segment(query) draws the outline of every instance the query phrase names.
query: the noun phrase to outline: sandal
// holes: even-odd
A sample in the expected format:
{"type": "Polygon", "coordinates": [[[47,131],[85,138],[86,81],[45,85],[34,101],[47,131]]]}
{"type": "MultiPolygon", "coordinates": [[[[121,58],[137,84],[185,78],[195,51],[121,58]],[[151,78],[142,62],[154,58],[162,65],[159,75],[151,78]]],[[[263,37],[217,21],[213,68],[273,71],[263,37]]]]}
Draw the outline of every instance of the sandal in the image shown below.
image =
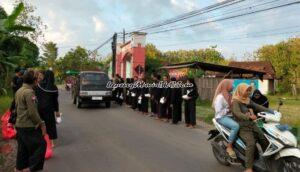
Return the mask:
{"type": "Polygon", "coordinates": [[[232,148],[227,148],[226,151],[231,158],[233,159],[237,159],[237,158],[236,154],[232,148]]]}

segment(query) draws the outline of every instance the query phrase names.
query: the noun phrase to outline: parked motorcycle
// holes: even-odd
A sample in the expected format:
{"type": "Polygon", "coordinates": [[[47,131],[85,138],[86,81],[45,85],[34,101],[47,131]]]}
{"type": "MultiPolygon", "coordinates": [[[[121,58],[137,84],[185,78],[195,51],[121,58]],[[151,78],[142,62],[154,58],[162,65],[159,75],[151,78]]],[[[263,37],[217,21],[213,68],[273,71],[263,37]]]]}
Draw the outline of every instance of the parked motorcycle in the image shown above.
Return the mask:
{"type": "MultiPolygon", "coordinates": [[[[297,145],[297,140],[295,136],[289,131],[289,127],[286,125],[282,125],[279,123],[281,118],[281,113],[277,111],[273,114],[265,112],[259,113],[256,122],[263,132],[265,136],[269,142],[269,144],[266,150],[262,151],[261,147],[257,143],[257,149],[256,149],[254,166],[253,167],[255,171],[290,172],[300,172],[300,151],[297,145]]],[[[213,153],[218,162],[223,165],[228,166],[232,164],[241,163],[244,167],[245,161],[245,152],[246,146],[244,142],[239,138],[235,141],[234,146],[234,150],[237,156],[237,159],[231,159],[226,151],[230,130],[217,122],[214,118],[213,122],[216,128],[216,130],[209,131],[210,138],[207,140],[211,140],[212,149],[213,153]]],[[[280,101],[279,108],[283,103],[280,101]]]]}

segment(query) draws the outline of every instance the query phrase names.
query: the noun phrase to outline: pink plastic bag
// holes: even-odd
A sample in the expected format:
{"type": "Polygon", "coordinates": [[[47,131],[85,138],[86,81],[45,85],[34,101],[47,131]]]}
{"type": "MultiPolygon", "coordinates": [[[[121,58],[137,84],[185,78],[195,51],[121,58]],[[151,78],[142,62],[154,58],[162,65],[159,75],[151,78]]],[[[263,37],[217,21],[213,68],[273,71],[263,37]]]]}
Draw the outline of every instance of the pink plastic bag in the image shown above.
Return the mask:
{"type": "Polygon", "coordinates": [[[8,123],[11,113],[8,109],[1,118],[2,126],[2,138],[5,139],[12,139],[16,137],[16,131],[13,126],[13,125],[8,123]]]}
{"type": "Polygon", "coordinates": [[[50,159],[53,155],[53,153],[51,143],[48,135],[46,134],[44,137],[45,140],[47,144],[46,152],[45,157],[45,159],[50,159]]]}

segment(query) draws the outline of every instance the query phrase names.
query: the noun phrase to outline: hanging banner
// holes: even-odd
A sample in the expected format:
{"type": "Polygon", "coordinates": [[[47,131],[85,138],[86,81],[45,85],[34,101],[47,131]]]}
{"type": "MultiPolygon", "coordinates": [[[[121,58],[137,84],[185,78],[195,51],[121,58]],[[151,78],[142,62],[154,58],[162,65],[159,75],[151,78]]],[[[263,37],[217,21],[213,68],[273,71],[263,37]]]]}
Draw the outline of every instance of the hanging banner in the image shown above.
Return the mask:
{"type": "Polygon", "coordinates": [[[171,77],[176,77],[174,78],[178,79],[187,75],[188,71],[188,69],[186,68],[182,68],[180,69],[168,69],[169,75],[171,77]]]}

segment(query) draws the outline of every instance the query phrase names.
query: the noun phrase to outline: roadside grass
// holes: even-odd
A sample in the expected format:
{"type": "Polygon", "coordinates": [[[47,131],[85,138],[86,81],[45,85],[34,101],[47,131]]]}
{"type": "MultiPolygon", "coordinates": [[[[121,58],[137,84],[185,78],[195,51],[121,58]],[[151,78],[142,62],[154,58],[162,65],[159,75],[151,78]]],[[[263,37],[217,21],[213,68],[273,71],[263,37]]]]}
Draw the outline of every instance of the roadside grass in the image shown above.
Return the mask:
{"type": "Polygon", "coordinates": [[[0,99],[0,116],[2,116],[5,111],[9,108],[12,101],[12,98],[9,96],[1,96],[0,99]]]}
{"type": "MultiPolygon", "coordinates": [[[[279,98],[283,98],[283,104],[280,108],[280,111],[282,114],[281,124],[287,124],[292,127],[292,131],[298,138],[299,141],[300,137],[300,99],[298,99],[294,97],[289,96],[271,95],[266,96],[268,97],[270,104],[270,108],[276,110],[277,111],[279,98]]],[[[212,120],[214,116],[214,111],[212,107],[211,106],[211,101],[203,100],[203,101],[198,99],[197,102],[196,113],[197,111],[197,118],[207,123],[212,124],[212,120]]]]}

